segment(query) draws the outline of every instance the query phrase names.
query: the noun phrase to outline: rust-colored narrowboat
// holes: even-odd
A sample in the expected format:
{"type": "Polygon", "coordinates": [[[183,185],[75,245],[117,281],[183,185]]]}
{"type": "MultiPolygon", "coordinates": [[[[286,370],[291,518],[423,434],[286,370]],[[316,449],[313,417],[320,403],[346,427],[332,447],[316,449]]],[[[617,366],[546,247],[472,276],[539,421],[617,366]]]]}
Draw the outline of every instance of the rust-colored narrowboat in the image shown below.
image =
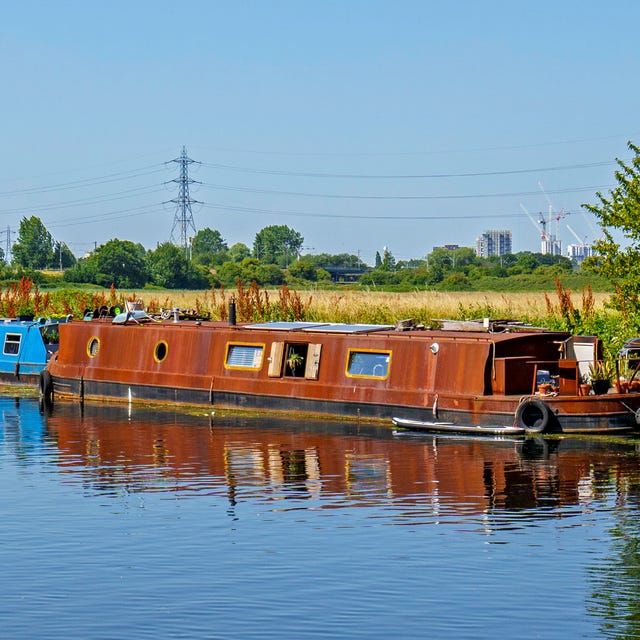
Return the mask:
{"type": "Polygon", "coordinates": [[[478,330],[426,329],[401,323],[397,326],[310,322],[226,323],[183,318],[178,311],[153,318],[138,309],[114,316],[96,314],[60,325],[60,347],[39,381],[45,397],[142,402],[150,401],[367,418],[411,420],[428,426],[430,422],[455,425],[503,425],[532,431],[598,433],[625,431],[636,428],[640,407],[640,393],[583,394],[580,383],[589,364],[601,358],[599,339],[518,326],[487,323],[478,330]],[[541,385],[541,376],[548,378],[549,386],[541,385]]]}

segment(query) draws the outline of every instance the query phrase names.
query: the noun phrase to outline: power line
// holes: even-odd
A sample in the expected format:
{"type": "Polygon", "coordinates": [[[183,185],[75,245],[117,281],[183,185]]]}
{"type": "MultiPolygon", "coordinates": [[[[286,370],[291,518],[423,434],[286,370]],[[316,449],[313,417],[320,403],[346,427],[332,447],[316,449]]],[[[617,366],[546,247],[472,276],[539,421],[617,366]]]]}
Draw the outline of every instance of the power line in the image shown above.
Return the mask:
{"type": "Polygon", "coordinates": [[[395,174],[364,174],[292,171],[244,167],[232,165],[211,163],[202,163],[203,166],[235,172],[268,175],[274,175],[294,177],[328,178],[337,179],[441,179],[471,177],[483,177],[559,171],[581,169],[615,165],[615,161],[598,162],[509,170],[463,172],[457,173],[395,174]]]}
{"type": "Polygon", "coordinates": [[[162,203],[149,204],[134,208],[122,209],[110,212],[91,215],[78,218],[72,218],[55,222],[47,223],[46,227],[57,227],[74,226],[99,222],[103,222],[108,220],[121,219],[135,217],[142,215],[146,215],[157,212],[162,205],[162,203]]]}
{"type": "MultiPolygon", "coordinates": [[[[246,193],[295,196],[317,198],[340,199],[393,200],[431,200],[454,199],[475,199],[539,195],[539,191],[505,192],[478,194],[421,195],[366,195],[315,193],[277,190],[261,189],[246,187],[236,187],[228,185],[201,183],[204,187],[213,189],[246,193]]],[[[573,193],[610,188],[606,185],[592,185],[578,187],[550,190],[549,193],[559,194],[564,193],[573,193]]]]}
{"type": "Polygon", "coordinates": [[[0,197],[7,197],[21,195],[39,194],[48,192],[79,188],[115,182],[122,180],[145,176],[164,171],[164,165],[151,171],[146,171],[146,169],[157,167],[157,165],[150,165],[152,166],[125,172],[122,172],[80,180],[38,187],[0,192],[0,197]]]}
{"type": "Polygon", "coordinates": [[[36,207],[23,207],[11,209],[0,209],[0,215],[13,214],[19,214],[23,212],[31,211],[35,208],[39,211],[50,211],[63,208],[100,204],[126,199],[134,196],[159,192],[158,185],[151,185],[153,186],[141,187],[114,193],[112,196],[103,195],[95,196],[74,200],[60,202],[56,204],[44,205],[40,205],[36,207]]]}
{"type": "MultiPolygon", "coordinates": [[[[451,220],[463,220],[493,218],[522,218],[522,213],[490,213],[455,215],[404,215],[392,214],[384,215],[321,213],[290,210],[279,210],[234,206],[225,204],[205,203],[202,207],[220,210],[230,210],[235,212],[262,215],[270,215],[317,218],[376,220],[451,220]]],[[[568,214],[573,212],[565,212],[568,214]]]]}

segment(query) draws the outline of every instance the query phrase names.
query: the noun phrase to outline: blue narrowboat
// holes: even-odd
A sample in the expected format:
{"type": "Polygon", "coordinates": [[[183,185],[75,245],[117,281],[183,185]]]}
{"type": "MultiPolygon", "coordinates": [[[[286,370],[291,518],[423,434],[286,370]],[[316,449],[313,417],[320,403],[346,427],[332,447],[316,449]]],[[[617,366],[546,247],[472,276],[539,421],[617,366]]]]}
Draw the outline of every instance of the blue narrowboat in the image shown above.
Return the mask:
{"type": "Polygon", "coordinates": [[[68,321],[71,317],[54,319],[40,318],[36,319],[20,317],[15,319],[0,319],[0,383],[38,384],[40,371],[44,370],[50,358],[58,350],[59,336],[59,325],[68,321]]]}

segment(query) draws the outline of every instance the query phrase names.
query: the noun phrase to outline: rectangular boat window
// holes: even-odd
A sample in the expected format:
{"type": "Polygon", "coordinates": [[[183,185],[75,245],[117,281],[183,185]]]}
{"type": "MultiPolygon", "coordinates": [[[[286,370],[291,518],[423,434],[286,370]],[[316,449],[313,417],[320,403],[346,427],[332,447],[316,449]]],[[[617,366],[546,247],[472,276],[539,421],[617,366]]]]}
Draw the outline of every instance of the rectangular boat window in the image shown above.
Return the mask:
{"type": "Polygon", "coordinates": [[[5,337],[3,352],[6,355],[16,355],[19,353],[21,340],[21,334],[14,334],[8,333],[5,337]]]}
{"type": "Polygon", "coordinates": [[[307,364],[308,344],[294,343],[285,343],[285,360],[284,375],[291,377],[304,377],[307,364]]]}
{"type": "Polygon", "coordinates": [[[227,343],[227,352],[224,364],[225,368],[250,369],[260,369],[262,365],[264,348],[264,345],[258,344],[227,343]]]}
{"type": "Polygon", "coordinates": [[[322,344],[283,342],[278,341],[272,343],[269,359],[268,377],[290,377],[303,378],[309,380],[317,380],[319,375],[320,359],[322,344]]]}
{"type": "Polygon", "coordinates": [[[391,351],[383,351],[355,350],[349,349],[347,360],[346,374],[348,377],[387,378],[389,374],[389,368],[391,356],[391,351]]]}

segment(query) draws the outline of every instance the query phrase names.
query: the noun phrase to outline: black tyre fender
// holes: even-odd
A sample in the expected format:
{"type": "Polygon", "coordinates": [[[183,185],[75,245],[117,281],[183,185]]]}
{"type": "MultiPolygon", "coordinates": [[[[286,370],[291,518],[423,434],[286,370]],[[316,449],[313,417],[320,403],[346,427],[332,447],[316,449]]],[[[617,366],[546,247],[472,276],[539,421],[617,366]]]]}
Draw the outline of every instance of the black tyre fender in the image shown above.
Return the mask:
{"type": "Polygon", "coordinates": [[[51,399],[53,392],[53,385],[51,375],[48,370],[42,370],[39,375],[39,386],[40,394],[44,399],[49,400],[51,399]]]}
{"type": "Polygon", "coordinates": [[[545,402],[536,398],[530,398],[522,401],[517,408],[515,415],[515,421],[517,426],[532,432],[542,433],[552,424],[553,415],[551,410],[545,402]]]}

